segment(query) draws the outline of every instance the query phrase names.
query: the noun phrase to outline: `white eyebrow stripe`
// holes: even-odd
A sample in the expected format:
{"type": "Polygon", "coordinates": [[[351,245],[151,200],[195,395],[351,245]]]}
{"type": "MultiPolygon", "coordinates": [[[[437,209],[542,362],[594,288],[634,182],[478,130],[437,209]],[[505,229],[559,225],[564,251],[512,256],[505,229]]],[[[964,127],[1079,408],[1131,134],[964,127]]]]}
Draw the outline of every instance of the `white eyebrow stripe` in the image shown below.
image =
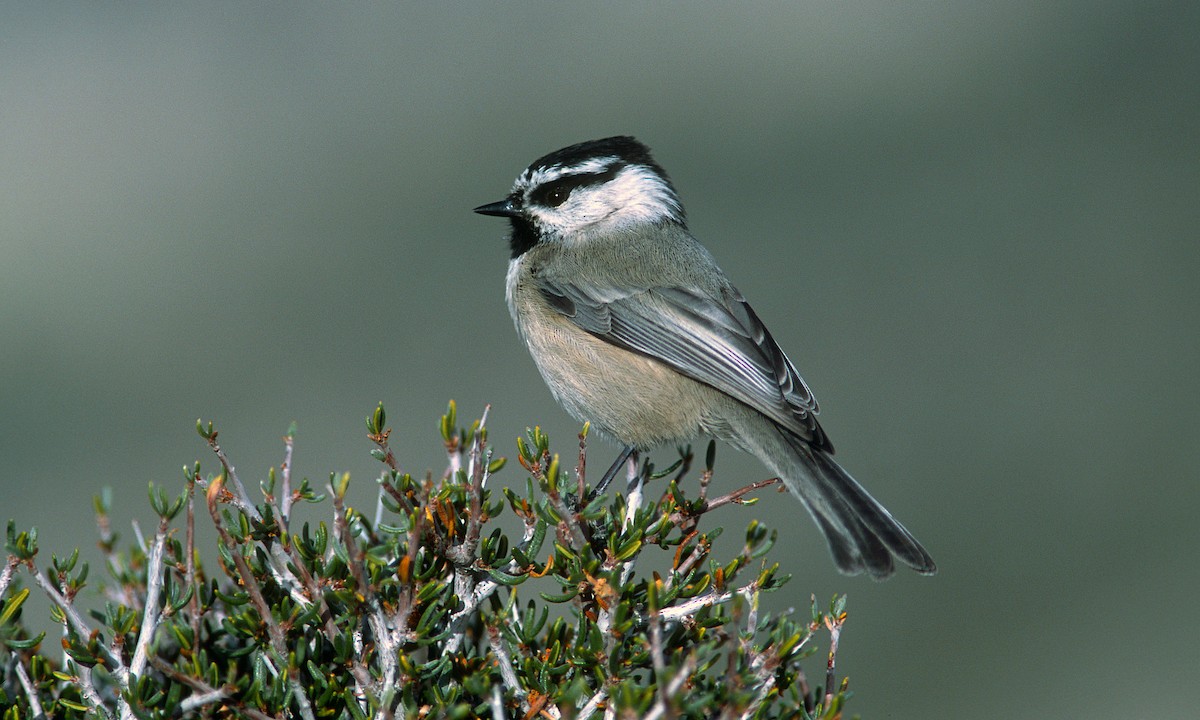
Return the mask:
{"type": "Polygon", "coordinates": [[[528,169],[519,177],[514,185],[514,190],[523,187],[534,187],[557,179],[565,176],[577,174],[590,174],[602,172],[608,169],[613,163],[622,161],[617,156],[606,156],[604,157],[591,158],[571,166],[555,165],[533,169],[528,169]]]}

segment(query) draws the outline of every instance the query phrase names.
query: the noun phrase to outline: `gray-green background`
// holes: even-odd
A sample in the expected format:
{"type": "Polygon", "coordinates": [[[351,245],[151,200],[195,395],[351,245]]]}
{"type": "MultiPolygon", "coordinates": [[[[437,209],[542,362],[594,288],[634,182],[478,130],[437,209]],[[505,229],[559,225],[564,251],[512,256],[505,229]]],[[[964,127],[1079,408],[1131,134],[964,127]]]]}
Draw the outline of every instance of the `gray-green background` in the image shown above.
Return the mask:
{"type": "MultiPolygon", "coordinates": [[[[796,578],[769,602],[775,610],[846,591],[851,615],[839,662],[858,694],[850,709],[867,717],[1192,717],[1200,703],[1197,530],[1200,178],[1200,6],[1193,2],[961,2],[615,6],[448,4],[418,8],[372,4],[6,5],[0,27],[0,517],[40,528],[46,560],[81,543],[100,580],[89,498],[105,484],[115,487],[124,535],[132,518],[149,523],[146,482],[180,488],[184,462],[213,463],[192,427],[196,417],[216,418],[224,445],[249,481],[279,461],[287,423],[298,421],[297,472],[322,481],[330,470],[350,471],[364,499],[376,473],[361,419],[383,399],[403,464],[416,471],[443,466],[433,423],[450,397],[470,416],[492,402],[492,437],[506,453],[524,426],[541,422],[567,453],[577,426],[555,405],[516,339],[503,303],[504,224],[469,211],[503,195],[517,172],[541,153],[584,139],[629,132],[648,142],[678,184],[694,229],[749,298],[817,393],[840,458],[929,548],[942,568],[934,579],[903,574],[885,583],[837,576],[814,527],[786,497],[717,518],[734,533],[755,515],[781,530],[779,559],[796,578]]],[[[766,476],[758,463],[724,450],[716,483],[725,489],[766,476]]],[[[497,480],[521,481],[515,464],[497,480]]],[[[597,465],[615,450],[597,444],[597,465]]]]}

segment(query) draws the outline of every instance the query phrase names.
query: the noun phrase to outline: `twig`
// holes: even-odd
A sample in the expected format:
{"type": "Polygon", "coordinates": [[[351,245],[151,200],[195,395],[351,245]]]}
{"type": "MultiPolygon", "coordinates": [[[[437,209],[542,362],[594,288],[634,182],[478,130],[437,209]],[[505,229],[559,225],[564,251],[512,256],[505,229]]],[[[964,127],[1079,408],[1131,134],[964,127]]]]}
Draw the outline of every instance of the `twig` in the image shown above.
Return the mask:
{"type": "Polygon", "coordinates": [[[480,540],[483,521],[482,514],[482,493],[488,477],[488,465],[490,461],[490,452],[487,456],[488,462],[483,461],[485,446],[483,434],[490,404],[485,408],[472,442],[468,460],[469,498],[469,515],[467,519],[466,535],[460,544],[447,550],[447,557],[459,567],[470,566],[474,562],[480,540]]]}
{"type": "Polygon", "coordinates": [[[775,679],[774,675],[760,656],[755,656],[753,667],[758,681],[758,691],[746,709],[741,715],[739,720],[749,720],[756,715],[775,685],[775,679]]]}
{"type": "Polygon", "coordinates": [[[662,645],[662,622],[657,609],[653,609],[650,618],[650,651],[658,698],[654,714],[658,716],[665,715],[669,717],[675,715],[671,696],[668,691],[666,677],[666,665],[662,645]]]}
{"type": "MultiPolygon", "coordinates": [[[[631,485],[627,493],[621,532],[627,532],[631,525],[644,500],[642,476],[639,472],[631,480],[631,485]]],[[[615,649],[617,640],[616,636],[610,632],[613,616],[613,608],[602,606],[597,619],[597,628],[606,639],[605,646],[606,661],[615,649]]],[[[639,551],[625,560],[613,565],[613,569],[620,565],[620,586],[624,588],[628,584],[639,551]]]]}
{"type": "Polygon", "coordinates": [[[429,484],[423,484],[414,503],[404,502],[410,508],[407,512],[412,519],[406,534],[406,554],[399,562],[401,584],[399,590],[398,597],[390,616],[390,635],[385,636],[384,656],[390,660],[385,667],[381,681],[385,692],[393,686],[395,678],[395,665],[394,654],[399,646],[400,640],[408,634],[408,618],[413,606],[415,587],[413,575],[425,531],[426,513],[417,511],[416,507],[425,507],[428,502],[429,484]]]}
{"type": "MultiPolygon", "coordinates": [[[[219,481],[220,477],[213,481],[220,487],[221,499],[227,499],[239,510],[254,520],[261,520],[262,516],[257,507],[251,502],[247,493],[228,458],[217,442],[217,432],[206,439],[210,447],[217,456],[224,471],[224,476],[234,483],[237,494],[229,493],[219,481]]],[[[279,543],[268,543],[266,548],[271,562],[267,563],[267,567],[279,585],[286,590],[295,602],[306,609],[313,602],[303,592],[300,582],[288,567],[288,562],[279,543]]],[[[213,483],[209,483],[205,489],[211,498],[213,483]]],[[[202,482],[197,477],[196,482],[202,482]]]]}
{"type": "Polygon", "coordinates": [[[698,497],[702,500],[707,499],[707,492],[713,476],[713,470],[710,468],[706,468],[701,474],[699,480],[699,486],[698,497]]]}
{"type": "Polygon", "coordinates": [[[446,652],[457,652],[463,635],[462,626],[484,597],[494,592],[494,588],[489,588],[484,596],[477,592],[477,585],[475,564],[479,547],[483,521],[482,493],[488,477],[491,454],[489,449],[485,460],[483,456],[485,444],[483,438],[486,419],[490,405],[485,408],[473,438],[468,460],[469,504],[466,533],[462,542],[448,549],[445,555],[454,565],[455,594],[464,599],[464,607],[453,615],[449,625],[451,636],[446,652]]]}
{"type": "MultiPolygon", "coordinates": [[[[668,588],[672,587],[674,579],[687,577],[691,570],[707,556],[711,547],[711,543],[706,536],[701,536],[695,546],[666,579],[666,584],[668,588]]],[[[680,552],[684,546],[700,533],[693,529],[689,535],[685,536],[679,547],[680,552]]]]}
{"type": "Polygon", "coordinates": [[[680,620],[704,608],[726,602],[737,594],[749,599],[752,593],[757,592],[757,582],[752,582],[734,591],[719,592],[714,590],[704,594],[691,598],[671,607],[661,609],[659,613],[665,620],[674,621],[680,620]]]}
{"type": "Polygon", "coordinates": [[[369,584],[363,568],[365,553],[355,538],[350,527],[344,503],[344,498],[340,496],[331,483],[326,483],[326,489],[333,499],[335,514],[335,539],[339,541],[346,546],[350,559],[349,568],[358,587],[358,591],[364,595],[369,594],[369,584]]]}
{"type": "Polygon", "coordinates": [[[739,720],[749,720],[757,714],[759,709],[774,687],[775,683],[774,670],[779,661],[767,657],[765,653],[755,650],[752,640],[757,630],[759,603],[759,591],[757,586],[747,598],[749,606],[746,622],[747,631],[740,639],[743,654],[751,659],[750,668],[754,672],[758,690],[753,699],[741,716],[739,720]]]}
{"type": "Polygon", "coordinates": [[[280,493],[282,497],[280,505],[280,518],[281,524],[285,530],[289,528],[289,524],[292,506],[291,478],[294,446],[294,437],[289,434],[284,437],[285,446],[284,457],[281,467],[282,479],[280,493]]]}
{"type": "MultiPolygon", "coordinates": [[[[213,484],[220,486],[221,499],[227,501],[253,520],[262,520],[263,515],[252,502],[228,457],[217,443],[217,433],[212,433],[208,439],[209,447],[216,455],[226,478],[233,481],[238,493],[234,494],[224,489],[220,476],[208,484],[196,477],[198,484],[211,494],[213,484]]],[[[304,607],[312,606],[312,600],[306,596],[300,586],[300,582],[288,567],[288,559],[284,556],[282,547],[277,541],[266,545],[271,562],[266,565],[277,582],[299,606],[304,607]]]]}
{"type": "MultiPolygon", "coordinates": [[[[590,542],[587,533],[580,523],[577,513],[568,508],[565,501],[557,487],[558,478],[552,478],[547,484],[547,495],[555,512],[560,516],[559,529],[560,533],[568,536],[576,551],[581,552],[590,547],[590,542]]],[[[543,469],[535,473],[535,479],[540,480],[545,477],[543,469]]]]}
{"type": "Polygon", "coordinates": [[[28,700],[32,717],[37,718],[46,717],[38,697],[36,689],[28,675],[22,662],[16,658],[15,666],[19,680],[28,700]]]}
{"type": "Polygon", "coordinates": [[[228,687],[215,688],[198,678],[180,672],[169,664],[157,657],[151,657],[150,664],[157,670],[172,680],[191,688],[198,693],[197,697],[210,696],[216,693],[225,693],[226,704],[238,715],[242,715],[255,720],[278,720],[278,719],[234,700],[228,687]]]}
{"type": "MultiPolygon", "coordinates": [[[[79,614],[72,602],[66,599],[53,585],[43,570],[30,564],[35,583],[47,594],[51,602],[63,611],[64,619],[80,638],[89,638],[93,631],[79,614]]],[[[128,681],[126,668],[119,655],[114,654],[110,648],[101,646],[101,650],[106,664],[120,683],[127,685],[128,681]]]]}
{"type": "MultiPolygon", "coordinates": [[[[333,499],[335,515],[334,522],[335,539],[339,539],[347,549],[350,570],[358,591],[365,600],[370,611],[367,620],[381,648],[380,658],[383,674],[377,689],[390,688],[395,678],[397,651],[402,641],[397,627],[389,622],[377,595],[371,586],[364,569],[365,561],[365,552],[354,536],[349,524],[343,498],[329,482],[326,488],[333,499]]],[[[360,669],[361,661],[355,661],[354,668],[356,679],[364,691],[373,686],[364,667],[360,669]]],[[[332,617],[330,613],[328,622],[332,623],[332,617]]],[[[323,611],[329,613],[327,606],[323,611]]]]}
{"type": "MultiPolygon", "coordinates": [[[[288,554],[305,588],[318,606],[324,633],[332,644],[340,635],[331,610],[319,585],[308,569],[294,543],[289,543],[287,549],[288,554]]],[[[351,672],[354,676],[356,685],[356,694],[360,697],[365,697],[370,691],[372,682],[361,652],[351,657],[350,666],[351,672]]]]}
{"type": "Polygon", "coordinates": [[[576,470],[576,474],[578,489],[578,498],[580,498],[580,503],[586,503],[586,447],[587,427],[578,434],[579,442],[579,452],[576,470]]]}
{"type": "Polygon", "coordinates": [[[287,666],[288,653],[285,635],[272,613],[262,593],[257,580],[250,569],[233,539],[222,523],[217,506],[217,497],[221,488],[220,481],[214,481],[207,490],[207,502],[210,514],[222,541],[232,558],[242,579],[242,583],[267,628],[271,647],[286,674],[301,715],[306,720],[316,720],[305,689],[294,672],[288,671],[287,666]]]}
{"type": "Polygon", "coordinates": [[[136,518],[131,521],[131,522],[138,548],[145,554],[149,552],[145,537],[141,529],[140,524],[136,518]]]}
{"type": "Polygon", "coordinates": [[[244,512],[252,518],[257,520],[261,519],[261,515],[251,500],[245,488],[225,453],[217,442],[217,433],[213,432],[207,439],[208,444],[217,457],[228,478],[237,492],[235,504],[244,512]]]}
{"type": "Polygon", "coordinates": [[[189,475],[190,480],[187,484],[187,493],[185,563],[185,582],[192,592],[189,602],[189,619],[192,632],[193,643],[198,643],[200,639],[200,631],[201,615],[199,605],[199,589],[196,579],[195,554],[195,515],[194,511],[195,485],[194,477],[189,475]]]}
{"type": "Polygon", "coordinates": [[[486,629],[489,644],[496,658],[502,680],[505,686],[521,704],[523,710],[528,713],[530,709],[527,690],[522,687],[516,674],[508,648],[498,627],[490,625],[486,629]]]}
{"type": "MultiPolygon", "coordinates": [[[[807,714],[811,716],[815,710],[815,704],[806,675],[802,668],[796,668],[796,683],[799,689],[803,702],[804,709],[807,714]]],[[[801,646],[806,643],[807,639],[801,642],[801,646]]]]}
{"type": "Polygon", "coordinates": [[[197,694],[183,700],[180,704],[180,712],[185,714],[200,707],[216,702],[221,701],[229,697],[229,693],[223,689],[215,689],[205,693],[197,694]]]}
{"type": "Polygon", "coordinates": [[[752,591],[745,597],[749,605],[746,622],[746,633],[745,640],[748,649],[750,640],[757,632],[760,591],[756,584],[752,591]]]}
{"type": "MultiPolygon", "coordinates": [[[[381,491],[386,492],[400,507],[405,514],[411,513],[415,510],[415,506],[409,498],[390,483],[389,472],[384,470],[381,477],[378,481],[381,491]]],[[[392,461],[389,467],[391,472],[399,476],[399,472],[396,468],[395,462],[390,450],[387,450],[386,440],[380,441],[376,440],[378,446],[386,452],[386,457],[392,461]]]]}
{"type": "MultiPolygon", "coordinates": [[[[94,713],[108,720],[112,720],[113,714],[104,706],[103,702],[92,681],[92,672],[91,668],[76,665],[77,669],[79,682],[75,683],[83,697],[91,708],[94,713]]],[[[119,700],[120,706],[125,707],[125,701],[119,700]]]]}
{"type": "MultiPolygon", "coordinates": [[[[112,576],[118,579],[125,577],[125,569],[120,557],[115,549],[115,536],[112,530],[110,518],[106,511],[106,503],[100,502],[96,516],[97,531],[100,537],[99,546],[104,554],[105,560],[112,576]]],[[[138,600],[128,583],[120,582],[116,588],[108,587],[104,588],[104,594],[118,603],[132,608],[137,606],[138,600]]]]}
{"type": "Polygon", "coordinates": [[[493,685],[490,702],[493,720],[506,720],[506,716],[504,708],[502,692],[499,685],[493,685]]]}
{"type": "Polygon", "coordinates": [[[376,502],[376,507],[373,526],[378,529],[382,522],[384,507],[383,497],[385,492],[382,486],[380,486],[377,493],[376,502]]]}
{"type": "Polygon", "coordinates": [[[586,720],[592,716],[608,698],[608,691],[607,687],[603,687],[593,695],[581,709],[579,714],[575,720],[586,720]]]}
{"type": "Polygon", "coordinates": [[[713,499],[709,501],[701,508],[700,513],[708,512],[724,505],[736,502],[740,504],[742,497],[749,493],[762,488],[781,483],[780,478],[771,478],[766,480],[758,481],[749,485],[713,499]]]}
{"type": "Polygon", "coordinates": [[[19,558],[14,555],[8,555],[4,567],[0,572],[0,597],[4,597],[8,587],[15,573],[15,569],[21,562],[19,558]]]}
{"type": "MultiPolygon", "coordinates": [[[[666,696],[673,698],[678,694],[685,684],[695,672],[695,657],[689,656],[684,666],[680,670],[672,679],[665,689],[666,696]]],[[[667,712],[668,708],[665,704],[659,703],[642,720],[656,720],[667,712]]]]}
{"type": "Polygon", "coordinates": [[[381,461],[393,471],[400,473],[394,454],[391,451],[388,445],[388,438],[390,434],[390,429],[381,429],[380,433],[369,433],[367,437],[377,444],[384,453],[384,457],[381,461]]]}
{"type": "Polygon", "coordinates": [[[845,613],[835,619],[827,615],[824,622],[830,633],[830,648],[828,656],[825,689],[825,707],[829,707],[832,702],[834,693],[836,657],[841,629],[845,619],[845,613]]]}
{"type": "MultiPolygon", "coordinates": [[[[287,536],[292,503],[291,481],[294,447],[294,437],[289,434],[284,437],[285,447],[284,458],[281,464],[282,484],[280,493],[264,494],[266,503],[272,508],[281,528],[282,542],[264,542],[269,560],[267,567],[275,579],[301,607],[307,608],[315,602],[320,608],[328,635],[331,617],[322,594],[287,536]],[[303,577],[299,577],[291,570],[293,566],[303,577]],[[278,495],[282,495],[282,506],[278,501],[278,495]]],[[[238,495],[220,493],[249,518],[261,519],[261,514],[250,500],[227,456],[216,442],[215,432],[209,439],[209,445],[217,455],[227,477],[234,482],[238,495]]],[[[188,544],[191,549],[194,542],[192,489],[189,488],[188,544]]],[[[194,581],[193,553],[189,551],[188,564],[189,585],[194,581]]],[[[193,630],[198,633],[199,615],[193,612],[193,630]]],[[[212,488],[208,487],[209,500],[213,497],[212,488]]],[[[196,594],[192,599],[193,610],[196,606],[196,594]]]]}
{"type": "MultiPolygon", "coordinates": [[[[163,587],[162,563],[165,543],[169,526],[168,520],[165,516],[160,518],[159,526],[150,550],[147,571],[147,593],[139,635],[129,670],[130,674],[135,677],[141,677],[145,669],[149,647],[157,630],[160,616],[159,600],[163,587]]],[[[122,717],[132,717],[132,710],[128,708],[122,717]]]]}
{"type": "MultiPolygon", "coordinates": [[[[443,650],[446,655],[457,653],[464,638],[462,627],[475,613],[480,604],[494,593],[502,585],[489,578],[475,584],[474,589],[468,596],[460,598],[464,606],[450,615],[447,627],[450,636],[443,650]]],[[[536,531],[536,522],[527,523],[522,540],[518,547],[527,548],[536,531]]],[[[504,569],[505,573],[514,574],[522,570],[515,559],[511,559],[504,569]]],[[[514,623],[519,626],[520,619],[514,608],[514,623]]]]}

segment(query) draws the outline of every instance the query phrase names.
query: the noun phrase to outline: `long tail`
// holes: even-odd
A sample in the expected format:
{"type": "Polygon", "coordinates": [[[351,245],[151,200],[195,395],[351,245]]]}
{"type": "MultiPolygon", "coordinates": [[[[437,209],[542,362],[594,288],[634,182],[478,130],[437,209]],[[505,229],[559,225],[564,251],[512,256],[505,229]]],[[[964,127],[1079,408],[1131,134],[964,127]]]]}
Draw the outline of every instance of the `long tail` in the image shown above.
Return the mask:
{"type": "Polygon", "coordinates": [[[847,574],[868,573],[877,579],[884,579],[894,572],[893,556],[921,574],[936,574],[936,566],[930,555],[908,531],[851,476],[824,451],[814,448],[802,439],[776,427],[781,443],[766,442],[759,457],[782,478],[789,489],[807,508],[825,536],[838,569],[847,574]]]}

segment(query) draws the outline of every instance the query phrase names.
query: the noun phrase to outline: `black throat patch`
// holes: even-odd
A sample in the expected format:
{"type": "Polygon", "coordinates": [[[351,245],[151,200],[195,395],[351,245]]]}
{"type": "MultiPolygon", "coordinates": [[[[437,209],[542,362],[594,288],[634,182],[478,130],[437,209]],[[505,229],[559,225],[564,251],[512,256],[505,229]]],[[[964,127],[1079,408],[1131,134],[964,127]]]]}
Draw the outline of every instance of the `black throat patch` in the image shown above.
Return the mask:
{"type": "Polygon", "coordinates": [[[515,259],[521,256],[538,244],[538,232],[529,219],[523,216],[515,216],[510,219],[512,228],[510,238],[511,259],[515,259]]]}

